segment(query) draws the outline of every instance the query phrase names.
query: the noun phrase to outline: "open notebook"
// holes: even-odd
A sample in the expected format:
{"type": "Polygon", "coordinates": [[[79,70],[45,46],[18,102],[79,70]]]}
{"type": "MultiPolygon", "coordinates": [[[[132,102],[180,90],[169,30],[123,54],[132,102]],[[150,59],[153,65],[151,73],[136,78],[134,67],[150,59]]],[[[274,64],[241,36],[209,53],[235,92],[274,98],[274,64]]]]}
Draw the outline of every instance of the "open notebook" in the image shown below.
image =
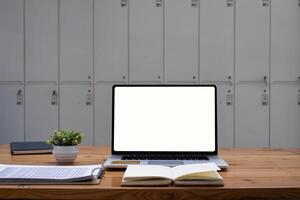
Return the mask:
{"type": "Polygon", "coordinates": [[[93,165],[71,166],[48,166],[26,165],[10,165],[0,164],[0,184],[95,184],[99,183],[101,176],[103,172],[102,165],[93,165]]]}
{"type": "Polygon", "coordinates": [[[164,186],[172,184],[177,185],[220,185],[220,186],[224,184],[223,179],[216,170],[221,170],[216,164],[211,162],[211,163],[194,164],[182,165],[171,168],[171,167],[155,165],[129,165],[126,170],[122,181],[122,186],[164,186]]]}

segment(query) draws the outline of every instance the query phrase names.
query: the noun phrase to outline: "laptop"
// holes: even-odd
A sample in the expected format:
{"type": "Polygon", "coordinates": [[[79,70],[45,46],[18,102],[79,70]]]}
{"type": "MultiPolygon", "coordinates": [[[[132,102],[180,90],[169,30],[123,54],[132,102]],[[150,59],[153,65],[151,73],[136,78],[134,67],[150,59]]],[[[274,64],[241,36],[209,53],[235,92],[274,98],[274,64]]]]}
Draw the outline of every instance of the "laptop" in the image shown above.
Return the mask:
{"type": "Polygon", "coordinates": [[[228,169],[228,164],[218,156],[217,133],[217,89],[215,85],[114,85],[112,93],[112,139],[111,154],[104,164],[105,168],[125,168],[129,165],[133,164],[148,165],[161,165],[173,167],[179,165],[198,163],[214,162],[222,169],[228,169]]]}

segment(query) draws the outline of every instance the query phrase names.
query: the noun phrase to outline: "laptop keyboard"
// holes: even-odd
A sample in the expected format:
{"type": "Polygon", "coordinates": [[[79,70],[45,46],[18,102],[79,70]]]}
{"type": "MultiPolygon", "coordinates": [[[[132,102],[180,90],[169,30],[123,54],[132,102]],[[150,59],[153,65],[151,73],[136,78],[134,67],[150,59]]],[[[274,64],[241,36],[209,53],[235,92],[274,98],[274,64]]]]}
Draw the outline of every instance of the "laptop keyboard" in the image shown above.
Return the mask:
{"type": "Polygon", "coordinates": [[[125,160],[209,160],[206,156],[200,155],[125,155],[120,159],[125,160]]]}

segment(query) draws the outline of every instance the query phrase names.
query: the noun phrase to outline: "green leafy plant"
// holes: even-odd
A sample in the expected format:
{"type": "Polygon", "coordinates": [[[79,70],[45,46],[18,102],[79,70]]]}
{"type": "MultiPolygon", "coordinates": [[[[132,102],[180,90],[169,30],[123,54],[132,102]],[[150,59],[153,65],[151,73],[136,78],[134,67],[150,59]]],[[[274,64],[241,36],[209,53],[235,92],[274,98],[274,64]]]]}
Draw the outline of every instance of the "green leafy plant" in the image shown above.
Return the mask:
{"type": "Polygon", "coordinates": [[[80,131],[70,130],[65,130],[61,129],[63,130],[55,130],[53,136],[50,136],[49,140],[46,142],[49,144],[60,146],[72,146],[80,144],[82,140],[83,135],[80,131]]]}

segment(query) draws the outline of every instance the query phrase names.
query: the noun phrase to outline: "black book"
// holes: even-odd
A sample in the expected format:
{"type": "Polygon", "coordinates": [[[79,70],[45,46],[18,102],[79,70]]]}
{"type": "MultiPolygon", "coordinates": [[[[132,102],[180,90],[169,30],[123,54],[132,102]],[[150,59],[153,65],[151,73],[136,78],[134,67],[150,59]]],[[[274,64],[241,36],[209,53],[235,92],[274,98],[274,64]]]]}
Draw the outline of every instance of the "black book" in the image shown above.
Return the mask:
{"type": "Polygon", "coordinates": [[[10,146],[11,148],[11,154],[15,155],[26,154],[51,154],[52,152],[52,145],[47,144],[45,141],[40,141],[36,142],[11,142],[10,146]]]}

